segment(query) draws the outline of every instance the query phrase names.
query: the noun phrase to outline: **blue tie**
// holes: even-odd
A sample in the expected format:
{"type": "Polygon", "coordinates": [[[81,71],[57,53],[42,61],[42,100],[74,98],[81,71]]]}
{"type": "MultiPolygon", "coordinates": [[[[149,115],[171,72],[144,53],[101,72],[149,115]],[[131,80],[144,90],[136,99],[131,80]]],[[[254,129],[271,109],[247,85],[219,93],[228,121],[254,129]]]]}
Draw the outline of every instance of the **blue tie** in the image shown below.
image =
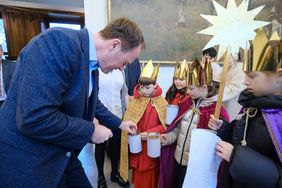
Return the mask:
{"type": "Polygon", "coordinates": [[[90,60],[89,65],[89,91],[88,96],[89,98],[93,89],[93,81],[92,72],[98,69],[99,67],[98,62],[95,60],[90,60]]]}

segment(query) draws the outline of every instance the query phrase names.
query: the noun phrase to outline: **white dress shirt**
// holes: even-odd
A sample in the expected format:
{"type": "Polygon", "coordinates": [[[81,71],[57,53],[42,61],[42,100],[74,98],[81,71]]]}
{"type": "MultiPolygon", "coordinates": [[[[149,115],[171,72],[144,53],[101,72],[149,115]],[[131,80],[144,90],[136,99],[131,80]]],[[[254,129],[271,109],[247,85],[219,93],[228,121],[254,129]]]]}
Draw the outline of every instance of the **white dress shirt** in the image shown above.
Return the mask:
{"type": "Polygon", "coordinates": [[[99,91],[98,96],[101,101],[104,105],[106,107],[114,114],[120,118],[122,118],[122,105],[121,92],[123,88],[124,84],[124,78],[122,72],[119,70],[114,70],[108,73],[109,74],[104,74],[99,68],[99,91]]]}

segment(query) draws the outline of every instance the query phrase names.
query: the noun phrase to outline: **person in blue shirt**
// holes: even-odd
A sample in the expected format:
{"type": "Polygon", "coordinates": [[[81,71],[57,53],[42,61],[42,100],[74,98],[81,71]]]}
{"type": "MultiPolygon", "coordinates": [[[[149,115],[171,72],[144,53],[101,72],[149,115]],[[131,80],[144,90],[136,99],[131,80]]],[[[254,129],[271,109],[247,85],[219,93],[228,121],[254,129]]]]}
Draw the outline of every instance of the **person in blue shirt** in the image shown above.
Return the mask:
{"type": "Polygon", "coordinates": [[[134,87],[137,85],[140,77],[141,71],[140,62],[138,58],[137,58],[130,64],[126,66],[125,71],[125,79],[128,90],[128,94],[129,96],[133,96],[134,87]]]}

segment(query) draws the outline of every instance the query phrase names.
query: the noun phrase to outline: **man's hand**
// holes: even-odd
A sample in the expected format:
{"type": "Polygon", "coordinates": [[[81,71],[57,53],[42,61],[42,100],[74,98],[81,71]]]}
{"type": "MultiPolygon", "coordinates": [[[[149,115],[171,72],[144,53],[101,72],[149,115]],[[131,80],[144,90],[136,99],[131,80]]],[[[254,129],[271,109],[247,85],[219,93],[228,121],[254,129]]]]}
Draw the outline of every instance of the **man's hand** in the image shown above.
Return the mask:
{"type": "Polygon", "coordinates": [[[121,129],[126,131],[131,134],[135,134],[137,129],[137,125],[134,123],[130,121],[123,121],[119,127],[121,129]]]}
{"type": "Polygon", "coordinates": [[[217,150],[216,154],[220,157],[228,162],[230,162],[230,158],[234,147],[233,145],[229,143],[224,141],[220,141],[216,146],[216,150],[217,150]]]}
{"type": "Polygon", "coordinates": [[[109,129],[104,126],[98,124],[94,125],[95,127],[95,128],[94,132],[91,138],[92,142],[96,144],[102,143],[106,141],[113,136],[113,134],[110,129],[109,129]]]}
{"type": "Polygon", "coordinates": [[[92,122],[96,125],[99,124],[100,124],[98,120],[94,117],[92,122]]]}

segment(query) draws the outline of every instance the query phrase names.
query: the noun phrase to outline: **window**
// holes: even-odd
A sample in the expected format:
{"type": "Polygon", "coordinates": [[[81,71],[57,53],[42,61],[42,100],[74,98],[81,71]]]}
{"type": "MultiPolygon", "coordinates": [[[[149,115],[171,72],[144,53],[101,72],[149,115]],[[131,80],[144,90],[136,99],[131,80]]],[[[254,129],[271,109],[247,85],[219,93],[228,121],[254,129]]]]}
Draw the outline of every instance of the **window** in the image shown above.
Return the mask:
{"type": "Polygon", "coordinates": [[[5,32],[4,28],[4,24],[3,19],[0,19],[0,44],[2,45],[3,51],[3,52],[7,52],[7,46],[5,32]]]}
{"type": "Polygon", "coordinates": [[[74,24],[60,23],[51,23],[53,22],[49,23],[50,24],[50,28],[55,27],[61,27],[73,29],[78,30],[82,29],[80,28],[82,27],[78,24],[74,24]]]}
{"type": "Polygon", "coordinates": [[[67,28],[78,30],[82,28],[83,28],[84,22],[84,15],[80,14],[63,12],[58,12],[56,13],[52,12],[54,13],[49,13],[46,15],[45,16],[45,24],[46,28],[58,27],[62,27],[67,28]]]}

